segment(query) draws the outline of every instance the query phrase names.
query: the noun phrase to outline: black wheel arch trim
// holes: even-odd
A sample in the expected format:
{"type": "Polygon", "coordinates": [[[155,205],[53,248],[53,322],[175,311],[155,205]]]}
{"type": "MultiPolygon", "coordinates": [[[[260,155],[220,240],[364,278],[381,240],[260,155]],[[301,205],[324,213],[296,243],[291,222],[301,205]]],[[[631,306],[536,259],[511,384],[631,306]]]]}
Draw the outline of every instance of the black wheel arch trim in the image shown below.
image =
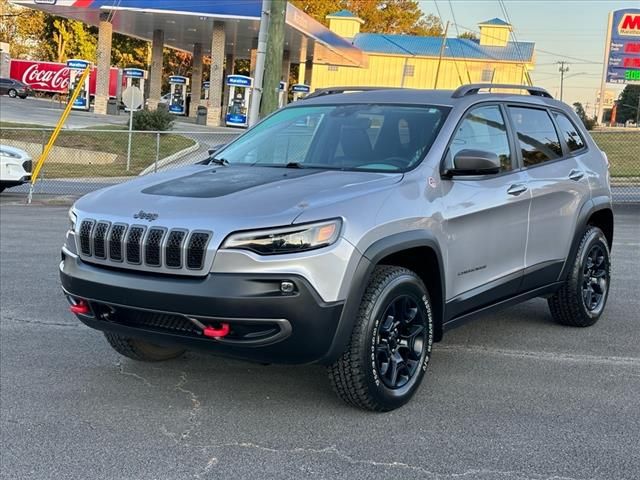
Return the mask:
{"type": "Polygon", "coordinates": [[[610,196],[598,196],[584,203],[579,213],[576,228],[570,250],[557,281],[563,281],[567,278],[572,267],[572,261],[575,257],[581,241],[588,224],[589,220],[596,212],[608,210],[613,216],[613,210],[610,196]]]}
{"type": "MultiPolygon", "coordinates": [[[[336,331],[332,344],[323,363],[331,364],[341,355],[348,344],[360,304],[373,270],[380,261],[389,255],[414,248],[427,247],[434,251],[437,259],[439,280],[441,288],[440,309],[433,309],[438,312],[434,317],[434,341],[439,341],[443,334],[443,316],[445,300],[444,268],[440,246],[436,238],[429,231],[418,230],[397,233],[381,239],[375,242],[366,249],[357,266],[351,281],[351,286],[336,331]]],[[[429,292],[432,299],[434,292],[429,292]]]]}

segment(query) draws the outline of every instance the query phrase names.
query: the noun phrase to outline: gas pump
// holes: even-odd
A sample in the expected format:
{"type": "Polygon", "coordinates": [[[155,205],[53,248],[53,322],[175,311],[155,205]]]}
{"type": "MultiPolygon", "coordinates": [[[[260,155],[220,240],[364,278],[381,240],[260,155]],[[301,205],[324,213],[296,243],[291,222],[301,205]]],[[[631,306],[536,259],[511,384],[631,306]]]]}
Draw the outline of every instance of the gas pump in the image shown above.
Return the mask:
{"type": "Polygon", "coordinates": [[[209,97],[210,81],[204,81],[202,85],[203,99],[208,101],[209,97]]]}
{"type": "Polygon", "coordinates": [[[231,126],[248,127],[248,114],[251,97],[253,78],[241,75],[229,75],[226,79],[226,84],[229,89],[229,100],[226,117],[226,125],[231,126]]]}
{"type": "MultiPolygon", "coordinates": [[[[141,106],[137,109],[141,109],[145,103],[144,100],[144,89],[145,81],[147,77],[147,71],[137,68],[124,68],[123,71],[123,76],[126,80],[126,88],[133,86],[138,87],[143,94],[143,100],[141,106]]],[[[129,111],[128,107],[125,107],[125,111],[129,111]]]]}
{"type": "Polygon", "coordinates": [[[292,86],[292,101],[296,101],[305,98],[310,92],[310,87],[309,85],[301,84],[295,84],[293,85],[292,86]]]}
{"type": "MultiPolygon", "coordinates": [[[[69,86],[68,88],[69,96],[71,96],[79,82],[82,75],[86,68],[92,64],[87,61],[79,59],[71,59],[66,62],[66,65],[69,70],[69,86]]],[[[85,79],[84,85],[82,85],[79,94],[73,104],[72,109],[89,111],[90,105],[89,82],[89,75],[87,75],[85,79]]]]}
{"type": "Polygon", "coordinates": [[[187,77],[179,76],[170,76],[169,79],[170,89],[169,112],[178,115],[185,115],[187,106],[187,87],[189,84],[189,80],[187,77]]]}
{"type": "Polygon", "coordinates": [[[278,107],[281,108],[285,106],[287,102],[287,83],[283,81],[280,81],[279,85],[278,96],[278,107]]]}

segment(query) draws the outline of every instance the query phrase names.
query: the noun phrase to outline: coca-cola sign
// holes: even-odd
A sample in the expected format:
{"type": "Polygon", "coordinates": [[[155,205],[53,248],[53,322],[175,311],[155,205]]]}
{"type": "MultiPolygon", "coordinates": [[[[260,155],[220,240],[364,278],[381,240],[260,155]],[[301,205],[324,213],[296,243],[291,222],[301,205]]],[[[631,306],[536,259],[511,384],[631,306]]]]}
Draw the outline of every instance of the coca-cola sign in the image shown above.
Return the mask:
{"type": "MultiPolygon", "coordinates": [[[[17,80],[29,85],[33,90],[62,93],[67,93],[69,86],[69,69],[65,64],[61,63],[18,60],[12,59],[10,66],[10,78],[17,80]]],[[[112,98],[117,95],[118,68],[111,68],[110,73],[109,94],[112,98]]],[[[95,68],[90,72],[89,89],[91,95],[95,94],[96,78],[96,70],[95,68]]]]}
{"type": "Polygon", "coordinates": [[[34,62],[26,68],[18,79],[24,83],[29,85],[35,90],[58,91],[67,91],[69,84],[69,68],[61,64],[46,64],[34,62]]]}

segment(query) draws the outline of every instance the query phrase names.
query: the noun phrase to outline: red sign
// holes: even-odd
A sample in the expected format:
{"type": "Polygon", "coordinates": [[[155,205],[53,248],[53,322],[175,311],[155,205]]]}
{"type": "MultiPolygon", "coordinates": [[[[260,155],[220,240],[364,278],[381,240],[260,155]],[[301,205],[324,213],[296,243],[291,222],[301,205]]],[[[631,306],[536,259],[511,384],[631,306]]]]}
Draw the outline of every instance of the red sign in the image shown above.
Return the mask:
{"type": "Polygon", "coordinates": [[[635,36],[640,34],[640,14],[634,14],[628,13],[623,16],[619,26],[619,35],[631,35],[635,36]]]}
{"type": "MultiPolygon", "coordinates": [[[[18,60],[12,59],[10,63],[10,78],[21,81],[37,91],[64,93],[68,92],[69,82],[69,69],[62,63],[36,61],[18,60]]],[[[117,87],[119,68],[112,67],[110,70],[109,93],[110,97],[117,97],[117,87]]],[[[89,85],[89,90],[91,95],[95,95],[97,74],[95,66],[90,74],[89,85]]]]}

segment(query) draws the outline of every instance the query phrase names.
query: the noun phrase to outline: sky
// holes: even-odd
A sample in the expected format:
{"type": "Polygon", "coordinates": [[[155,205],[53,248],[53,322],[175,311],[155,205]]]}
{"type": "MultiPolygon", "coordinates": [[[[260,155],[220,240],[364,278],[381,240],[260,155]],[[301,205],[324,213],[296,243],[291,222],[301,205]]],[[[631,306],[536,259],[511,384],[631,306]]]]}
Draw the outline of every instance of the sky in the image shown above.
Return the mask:
{"type": "MultiPolygon", "coordinates": [[[[569,71],[565,74],[564,101],[568,103],[579,101],[586,107],[588,115],[593,113],[596,94],[600,87],[608,17],[610,11],[625,8],[640,8],[640,1],[607,0],[503,0],[518,41],[535,41],[536,65],[532,73],[534,84],[546,88],[554,97],[559,98],[560,78],[557,62],[563,60],[569,63],[569,71]]],[[[419,0],[420,7],[426,13],[438,14],[438,6],[443,23],[455,19],[460,33],[468,29],[477,31],[479,22],[498,17],[506,20],[498,0],[419,0]]],[[[619,92],[622,87],[608,84],[607,89],[619,92]]],[[[451,25],[449,37],[459,34],[451,25]]]]}

